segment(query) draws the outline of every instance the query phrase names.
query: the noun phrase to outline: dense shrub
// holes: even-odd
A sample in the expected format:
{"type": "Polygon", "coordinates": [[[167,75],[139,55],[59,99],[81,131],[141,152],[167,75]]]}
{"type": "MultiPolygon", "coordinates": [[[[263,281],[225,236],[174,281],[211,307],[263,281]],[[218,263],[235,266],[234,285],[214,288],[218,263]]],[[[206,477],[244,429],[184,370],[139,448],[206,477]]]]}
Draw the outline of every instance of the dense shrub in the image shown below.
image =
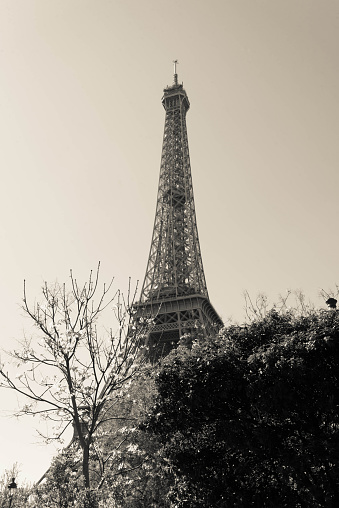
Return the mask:
{"type": "Polygon", "coordinates": [[[232,326],[224,329],[218,337],[194,342],[191,350],[180,347],[165,360],[156,378],[157,400],[143,425],[148,432],[157,436],[162,445],[162,452],[176,479],[169,495],[173,505],[179,507],[211,506],[240,507],[254,506],[267,507],[339,507],[339,313],[335,311],[310,312],[307,316],[297,316],[292,312],[279,313],[273,309],[263,318],[244,326],[232,326]]]}

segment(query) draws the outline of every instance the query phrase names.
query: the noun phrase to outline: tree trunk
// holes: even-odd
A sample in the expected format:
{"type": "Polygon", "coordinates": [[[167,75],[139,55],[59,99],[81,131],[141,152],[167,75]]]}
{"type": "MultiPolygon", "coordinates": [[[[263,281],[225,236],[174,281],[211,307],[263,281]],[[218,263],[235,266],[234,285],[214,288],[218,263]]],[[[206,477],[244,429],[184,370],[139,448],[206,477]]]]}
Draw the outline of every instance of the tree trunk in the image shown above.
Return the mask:
{"type": "Polygon", "coordinates": [[[85,485],[86,489],[90,489],[89,467],[89,444],[87,443],[86,442],[83,448],[83,459],[82,470],[85,482],[85,485]]]}

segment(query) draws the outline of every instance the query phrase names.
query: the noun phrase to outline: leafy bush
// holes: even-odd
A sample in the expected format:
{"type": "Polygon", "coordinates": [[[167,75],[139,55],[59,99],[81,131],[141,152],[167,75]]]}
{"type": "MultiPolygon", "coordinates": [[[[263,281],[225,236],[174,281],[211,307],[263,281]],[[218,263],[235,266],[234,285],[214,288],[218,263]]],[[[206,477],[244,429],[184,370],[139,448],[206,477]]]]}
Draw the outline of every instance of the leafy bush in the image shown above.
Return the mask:
{"type": "Polygon", "coordinates": [[[245,507],[249,506],[274,507],[339,507],[339,313],[335,311],[310,312],[305,316],[272,310],[265,316],[245,326],[232,326],[224,329],[218,337],[194,342],[191,350],[181,347],[171,353],[164,362],[156,378],[157,399],[142,428],[157,436],[162,446],[162,454],[172,470],[175,480],[169,495],[172,505],[179,507],[212,506],[245,507]]]}

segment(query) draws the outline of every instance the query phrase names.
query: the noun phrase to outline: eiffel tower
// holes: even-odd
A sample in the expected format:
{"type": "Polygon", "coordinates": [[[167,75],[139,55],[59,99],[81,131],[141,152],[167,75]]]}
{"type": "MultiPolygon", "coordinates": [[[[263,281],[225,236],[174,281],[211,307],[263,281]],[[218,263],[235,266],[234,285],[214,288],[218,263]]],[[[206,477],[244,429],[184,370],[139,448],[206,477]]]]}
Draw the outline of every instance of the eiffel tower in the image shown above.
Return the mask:
{"type": "Polygon", "coordinates": [[[206,336],[219,330],[223,323],[209,300],[198,235],[190,163],[186,122],[186,114],[190,106],[189,100],[183,85],[178,83],[177,61],[174,61],[174,84],[165,88],[162,103],[166,113],[156,211],[151,246],[146,271],[139,302],[135,305],[136,319],[150,318],[147,343],[153,350],[155,358],[166,355],[185,333],[194,335],[198,330],[206,336]]]}

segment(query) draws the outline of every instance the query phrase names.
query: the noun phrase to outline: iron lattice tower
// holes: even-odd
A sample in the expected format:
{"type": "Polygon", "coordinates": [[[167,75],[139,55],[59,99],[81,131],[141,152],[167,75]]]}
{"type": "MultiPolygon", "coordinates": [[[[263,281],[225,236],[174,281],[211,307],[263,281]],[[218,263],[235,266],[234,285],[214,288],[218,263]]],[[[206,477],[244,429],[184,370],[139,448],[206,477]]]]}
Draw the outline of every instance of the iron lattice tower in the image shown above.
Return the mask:
{"type": "Polygon", "coordinates": [[[136,318],[144,317],[153,318],[149,328],[148,344],[153,347],[155,356],[166,354],[181,336],[199,328],[206,335],[217,331],[222,325],[222,321],[209,301],[200,248],[196,218],[186,124],[186,114],[190,106],[189,100],[182,84],[178,84],[178,77],[176,71],[176,62],[174,62],[174,85],[165,88],[162,103],[166,112],[159,183],[154,227],[146,273],[141,292],[140,300],[136,305],[136,318]]]}

